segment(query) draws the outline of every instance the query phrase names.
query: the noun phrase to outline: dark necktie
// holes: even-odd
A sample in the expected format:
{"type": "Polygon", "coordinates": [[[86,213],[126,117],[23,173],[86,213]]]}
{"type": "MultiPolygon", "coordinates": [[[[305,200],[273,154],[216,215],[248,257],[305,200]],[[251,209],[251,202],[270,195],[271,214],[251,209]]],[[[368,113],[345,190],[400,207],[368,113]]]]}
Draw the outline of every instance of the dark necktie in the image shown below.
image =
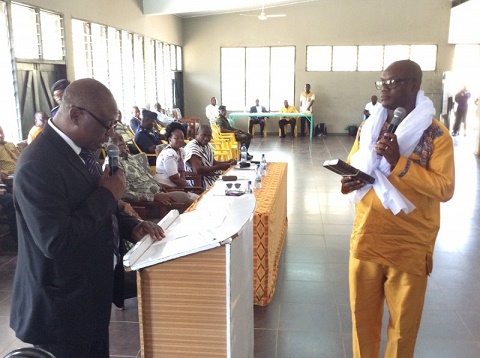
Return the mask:
{"type": "MultiPolygon", "coordinates": [[[[101,175],[100,166],[95,157],[93,153],[89,150],[81,148],[82,149],[79,155],[83,159],[88,170],[91,175],[97,183],[101,175]]],[[[120,258],[119,247],[120,241],[118,219],[116,214],[112,214],[113,241],[114,245],[114,252],[117,257],[120,258]]]]}

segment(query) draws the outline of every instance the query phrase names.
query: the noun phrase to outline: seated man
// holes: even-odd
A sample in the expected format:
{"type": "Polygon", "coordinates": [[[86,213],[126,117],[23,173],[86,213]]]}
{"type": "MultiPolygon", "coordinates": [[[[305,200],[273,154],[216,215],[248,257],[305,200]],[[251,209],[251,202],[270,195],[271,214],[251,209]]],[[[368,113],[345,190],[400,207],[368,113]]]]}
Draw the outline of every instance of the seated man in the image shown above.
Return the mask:
{"type": "MultiPolygon", "coordinates": [[[[135,134],[134,139],[138,146],[144,153],[151,154],[155,154],[157,145],[161,144],[162,136],[158,132],[153,129],[153,125],[157,118],[156,113],[148,110],[143,110],[142,113],[143,118],[142,118],[140,126],[135,134]]],[[[156,165],[156,157],[148,156],[149,161],[149,165],[154,166],[156,165]]]]}
{"type": "Polygon", "coordinates": [[[128,152],[124,141],[120,134],[114,133],[111,139],[114,144],[118,146],[119,150],[119,167],[125,172],[126,185],[126,189],[122,199],[128,202],[143,201],[154,201],[159,202],[167,206],[174,202],[179,202],[184,204],[182,212],[191,205],[198,196],[196,194],[177,191],[166,192],[162,186],[157,182],[146,168],[136,159],[130,156],[128,152]]]}
{"type": "Polygon", "coordinates": [[[154,104],[154,108],[157,115],[157,123],[161,126],[165,128],[171,123],[177,121],[175,122],[180,122],[185,129],[186,131],[188,128],[188,124],[186,123],[182,123],[182,121],[171,117],[168,117],[165,113],[165,111],[161,106],[158,102],[154,104]]]}
{"type": "Polygon", "coordinates": [[[236,165],[236,160],[234,160],[219,162],[214,159],[214,152],[209,143],[212,138],[212,131],[210,126],[205,124],[200,126],[196,138],[190,141],[185,147],[185,158],[184,156],[186,170],[195,172],[203,176],[203,185],[204,189],[208,189],[218,178],[222,171],[229,169],[232,165],[236,165]]]}
{"type": "MultiPolygon", "coordinates": [[[[296,118],[294,117],[282,117],[279,121],[279,126],[281,133],[281,137],[284,138],[286,137],[285,132],[285,126],[288,122],[289,123],[291,127],[291,131],[292,137],[294,137],[295,131],[296,122],[296,118]]],[[[281,113],[298,113],[297,109],[293,106],[289,105],[288,100],[284,100],[284,106],[280,110],[281,113]]]]}
{"type": "MultiPolygon", "coordinates": [[[[253,136],[249,133],[246,133],[241,130],[231,126],[226,116],[227,111],[226,106],[222,105],[219,108],[219,116],[217,119],[216,123],[221,133],[234,133],[237,142],[240,142],[240,144],[245,144],[248,151],[250,144],[251,140],[253,136]]],[[[248,161],[254,157],[248,153],[247,157],[248,161]]]]}
{"type": "Polygon", "coordinates": [[[19,156],[20,152],[16,145],[13,143],[5,141],[5,136],[2,128],[0,126],[0,170],[1,178],[3,178],[14,174],[15,168],[16,163],[19,156]]]}
{"type": "Polygon", "coordinates": [[[44,112],[36,112],[34,116],[34,125],[29,132],[27,139],[27,144],[29,144],[40,134],[43,129],[43,127],[48,120],[48,115],[44,112]]]}
{"type": "MultiPolygon", "coordinates": [[[[264,135],[265,121],[265,117],[257,116],[252,116],[250,117],[249,126],[249,133],[251,134],[253,129],[253,125],[255,124],[259,124],[260,126],[260,131],[262,135],[264,135]]],[[[265,107],[259,105],[259,99],[256,99],[256,105],[251,107],[250,108],[250,113],[266,113],[267,111],[265,107]]]]}
{"type": "Polygon", "coordinates": [[[140,126],[141,121],[140,116],[140,111],[138,107],[137,106],[133,106],[132,109],[132,117],[130,121],[130,127],[134,134],[135,134],[140,126]]]}
{"type": "Polygon", "coordinates": [[[133,139],[133,135],[132,132],[128,126],[122,123],[122,112],[118,109],[115,118],[115,124],[114,129],[115,127],[115,132],[120,134],[126,143],[133,139]]]}

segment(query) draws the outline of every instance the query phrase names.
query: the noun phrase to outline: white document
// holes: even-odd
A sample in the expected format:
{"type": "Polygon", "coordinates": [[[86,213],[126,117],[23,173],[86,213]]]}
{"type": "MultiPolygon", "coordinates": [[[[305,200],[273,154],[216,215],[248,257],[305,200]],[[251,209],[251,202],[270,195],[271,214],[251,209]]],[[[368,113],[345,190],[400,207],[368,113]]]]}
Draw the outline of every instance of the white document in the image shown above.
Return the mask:
{"type": "Polygon", "coordinates": [[[123,263],[127,270],[136,270],[176,258],[202,251],[231,242],[234,236],[253,213],[255,208],[255,197],[251,195],[244,195],[240,197],[227,197],[228,200],[221,200],[217,197],[207,196],[199,204],[196,210],[180,215],[177,210],[170,211],[158,224],[165,231],[165,238],[159,241],[152,239],[148,234],[134,246],[124,257],[123,263]]]}

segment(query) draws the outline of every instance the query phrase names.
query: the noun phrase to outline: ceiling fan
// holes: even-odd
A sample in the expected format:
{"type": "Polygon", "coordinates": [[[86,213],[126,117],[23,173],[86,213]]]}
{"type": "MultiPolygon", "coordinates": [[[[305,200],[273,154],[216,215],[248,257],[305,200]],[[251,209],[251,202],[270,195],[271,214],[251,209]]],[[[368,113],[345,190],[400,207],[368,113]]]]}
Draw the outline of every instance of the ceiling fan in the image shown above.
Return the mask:
{"type": "Polygon", "coordinates": [[[259,15],[241,14],[239,15],[248,16],[255,16],[260,20],[266,20],[269,18],[273,18],[286,17],[286,14],[278,14],[266,15],[264,8],[264,6],[262,6],[260,15],[259,15]]]}

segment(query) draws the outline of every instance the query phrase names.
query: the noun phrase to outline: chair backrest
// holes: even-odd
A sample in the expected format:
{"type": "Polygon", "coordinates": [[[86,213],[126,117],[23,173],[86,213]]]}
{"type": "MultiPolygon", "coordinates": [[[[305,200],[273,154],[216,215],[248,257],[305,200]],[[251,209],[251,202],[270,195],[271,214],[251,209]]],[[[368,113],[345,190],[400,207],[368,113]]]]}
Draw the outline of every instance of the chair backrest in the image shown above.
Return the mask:
{"type": "Polygon", "coordinates": [[[173,108],[172,110],[172,114],[173,118],[177,119],[178,120],[182,119],[182,114],[179,108],[173,108]]]}
{"type": "Polygon", "coordinates": [[[139,154],[132,155],[132,157],[140,162],[144,168],[150,172],[150,168],[147,156],[146,154],[142,152],[143,153],[137,153],[139,154]]]}

